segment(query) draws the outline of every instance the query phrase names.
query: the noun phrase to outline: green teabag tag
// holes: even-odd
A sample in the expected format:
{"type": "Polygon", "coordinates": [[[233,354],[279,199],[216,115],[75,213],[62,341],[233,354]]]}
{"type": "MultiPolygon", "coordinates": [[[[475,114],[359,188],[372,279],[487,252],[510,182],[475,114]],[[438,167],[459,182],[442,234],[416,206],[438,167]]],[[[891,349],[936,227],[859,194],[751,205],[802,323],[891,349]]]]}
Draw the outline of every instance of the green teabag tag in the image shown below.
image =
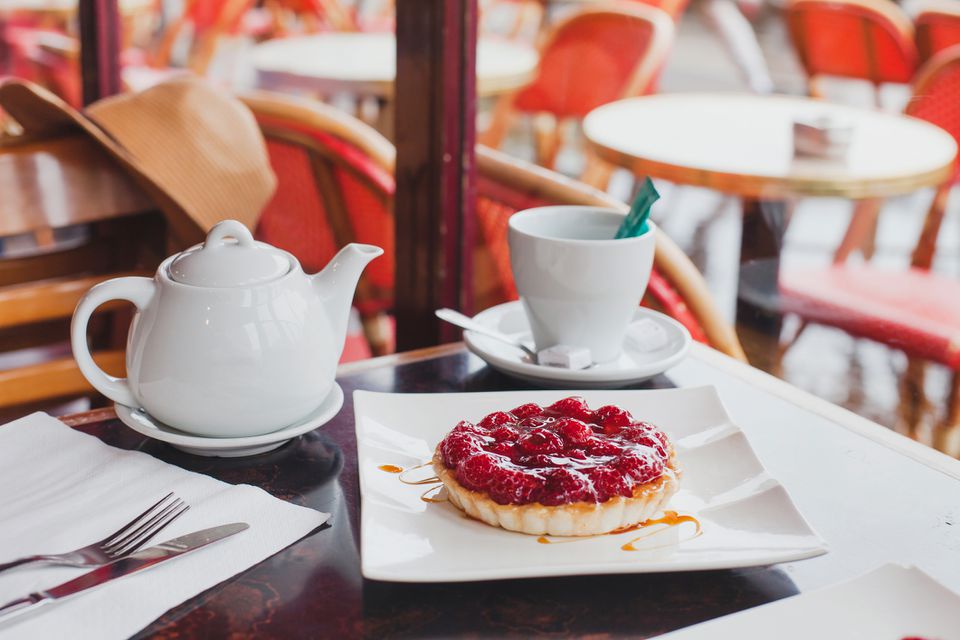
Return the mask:
{"type": "Polygon", "coordinates": [[[630,210],[617,232],[614,239],[619,239],[638,236],[647,232],[650,228],[647,223],[653,204],[659,199],[659,195],[651,179],[647,177],[633,202],[630,210]]]}

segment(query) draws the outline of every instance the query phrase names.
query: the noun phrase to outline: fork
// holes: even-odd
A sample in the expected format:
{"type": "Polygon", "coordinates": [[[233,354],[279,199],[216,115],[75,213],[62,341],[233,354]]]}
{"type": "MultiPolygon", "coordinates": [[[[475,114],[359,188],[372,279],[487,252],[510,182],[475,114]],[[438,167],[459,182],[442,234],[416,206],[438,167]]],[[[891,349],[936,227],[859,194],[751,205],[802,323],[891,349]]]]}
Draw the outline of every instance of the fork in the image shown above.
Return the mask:
{"type": "Polygon", "coordinates": [[[140,549],[149,539],[162,530],[184,513],[190,506],[171,492],[128,523],[102,540],[67,553],[29,556],[6,563],[0,564],[0,572],[29,563],[39,563],[77,567],[96,566],[108,564],[140,549]]]}

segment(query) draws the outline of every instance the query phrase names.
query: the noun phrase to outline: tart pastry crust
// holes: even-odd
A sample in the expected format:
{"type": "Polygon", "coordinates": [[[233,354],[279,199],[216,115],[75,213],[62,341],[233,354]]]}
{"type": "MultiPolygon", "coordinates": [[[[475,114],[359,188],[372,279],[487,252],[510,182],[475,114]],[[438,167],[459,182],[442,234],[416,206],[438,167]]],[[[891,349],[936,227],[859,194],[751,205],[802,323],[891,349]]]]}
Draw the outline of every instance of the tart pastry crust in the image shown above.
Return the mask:
{"type": "Polygon", "coordinates": [[[532,535],[573,536],[587,536],[603,534],[633,526],[653,517],[663,509],[679,487],[679,471],[672,449],[665,472],[657,479],[634,487],[632,497],[614,496],[604,502],[577,502],[555,506],[546,506],[538,502],[527,504],[499,504],[483,493],[467,489],[457,481],[454,470],[445,466],[438,446],[432,461],[434,471],[445,487],[451,502],[469,516],[493,526],[532,535]]]}

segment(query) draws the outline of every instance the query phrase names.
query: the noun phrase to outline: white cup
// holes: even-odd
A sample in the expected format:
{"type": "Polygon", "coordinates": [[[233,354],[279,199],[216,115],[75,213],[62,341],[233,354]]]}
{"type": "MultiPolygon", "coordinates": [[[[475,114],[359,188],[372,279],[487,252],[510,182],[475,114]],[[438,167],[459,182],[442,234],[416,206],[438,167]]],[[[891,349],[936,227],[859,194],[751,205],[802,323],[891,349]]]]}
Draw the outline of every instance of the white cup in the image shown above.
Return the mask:
{"type": "Polygon", "coordinates": [[[528,318],[538,351],[560,344],[590,349],[592,361],[600,363],[615,359],[621,352],[625,334],[646,289],[654,259],[656,226],[648,221],[649,230],[640,236],[622,239],[613,239],[626,214],[615,210],[583,206],[548,206],[520,211],[510,217],[508,236],[512,269],[516,286],[528,318]]]}

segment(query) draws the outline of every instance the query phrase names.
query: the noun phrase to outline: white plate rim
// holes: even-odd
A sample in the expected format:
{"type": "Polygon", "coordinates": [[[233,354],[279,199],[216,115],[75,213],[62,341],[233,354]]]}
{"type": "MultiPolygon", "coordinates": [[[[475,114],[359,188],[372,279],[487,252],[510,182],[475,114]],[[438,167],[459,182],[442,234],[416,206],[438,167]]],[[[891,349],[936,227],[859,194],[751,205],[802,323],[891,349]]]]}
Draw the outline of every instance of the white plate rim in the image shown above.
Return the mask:
{"type": "MultiPolygon", "coordinates": [[[[648,308],[638,306],[635,319],[646,317],[671,326],[680,332],[683,338],[683,342],[679,349],[666,358],[648,363],[641,367],[618,370],[600,368],[581,370],[574,370],[552,367],[546,367],[501,357],[483,348],[477,338],[480,335],[468,330],[464,332],[464,341],[470,351],[495,368],[528,378],[549,381],[592,383],[625,383],[644,380],[663,372],[679,363],[686,356],[692,341],[689,331],[680,323],[673,318],[648,308]]],[[[473,320],[489,326],[491,318],[500,318],[519,307],[522,313],[522,303],[518,301],[510,301],[489,308],[475,315],[473,320]]]]}
{"type": "Polygon", "coordinates": [[[290,439],[319,427],[334,417],[341,409],[344,402],[344,392],[338,383],[334,382],[330,391],[318,408],[302,421],[276,431],[255,436],[219,438],[189,435],[156,420],[145,411],[117,403],[114,405],[118,418],[128,427],[147,437],[174,445],[203,449],[224,449],[247,448],[259,445],[266,445],[290,439]],[[140,418],[138,411],[149,418],[149,422],[140,418]]]}

